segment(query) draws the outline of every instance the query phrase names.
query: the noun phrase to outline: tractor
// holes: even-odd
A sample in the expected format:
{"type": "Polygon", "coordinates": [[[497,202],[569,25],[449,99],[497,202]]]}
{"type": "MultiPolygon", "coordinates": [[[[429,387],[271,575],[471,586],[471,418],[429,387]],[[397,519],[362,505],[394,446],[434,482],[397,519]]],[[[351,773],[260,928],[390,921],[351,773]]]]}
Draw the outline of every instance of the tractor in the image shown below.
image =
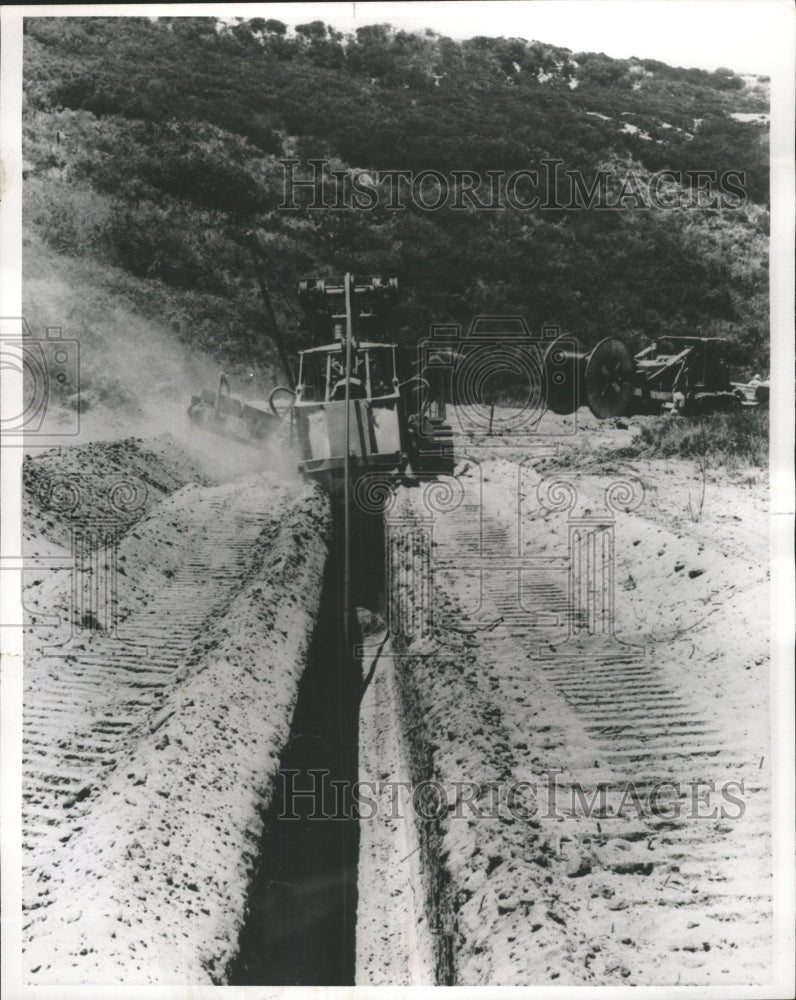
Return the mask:
{"type": "MultiPolygon", "coordinates": [[[[397,345],[385,339],[385,316],[397,293],[397,278],[368,277],[312,278],[299,283],[299,300],[316,341],[322,341],[298,352],[298,377],[295,383],[261,268],[258,278],[269,321],[270,335],[277,347],[288,384],[275,387],[266,402],[249,402],[231,393],[229,376],[221,374],[217,390],[205,390],[192,398],[188,413],[192,422],[221,436],[258,448],[288,419],[292,437],[298,444],[300,472],[337,494],[344,480],[350,485],[368,472],[413,479],[454,472],[453,432],[444,419],[445,401],[440,394],[441,381],[425,368],[400,378],[397,345]]],[[[261,258],[256,237],[249,235],[257,263],[261,258]]]]}

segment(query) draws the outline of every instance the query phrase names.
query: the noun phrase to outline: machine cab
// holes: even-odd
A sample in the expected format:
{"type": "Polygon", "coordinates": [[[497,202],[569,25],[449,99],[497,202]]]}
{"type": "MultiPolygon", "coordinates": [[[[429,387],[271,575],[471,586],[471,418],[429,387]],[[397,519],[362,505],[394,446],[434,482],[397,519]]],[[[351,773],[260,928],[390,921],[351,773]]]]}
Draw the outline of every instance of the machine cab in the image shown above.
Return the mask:
{"type": "Polygon", "coordinates": [[[358,465],[388,470],[402,468],[406,464],[407,442],[403,440],[404,421],[402,417],[395,349],[394,344],[361,342],[351,348],[351,369],[347,378],[345,366],[345,345],[340,341],[301,351],[294,411],[301,454],[300,466],[307,475],[342,469],[345,454],[346,416],[346,391],[349,399],[348,446],[349,457],[358,465]]]}

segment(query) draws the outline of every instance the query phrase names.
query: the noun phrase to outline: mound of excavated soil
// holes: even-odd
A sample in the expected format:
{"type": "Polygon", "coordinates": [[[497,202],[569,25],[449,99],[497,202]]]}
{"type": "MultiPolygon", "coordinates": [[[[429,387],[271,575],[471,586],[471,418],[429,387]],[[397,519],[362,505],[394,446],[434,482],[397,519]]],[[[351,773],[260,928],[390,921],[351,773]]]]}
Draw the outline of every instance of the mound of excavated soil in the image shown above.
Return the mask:
{"type": "MultiPolygon", "coordinates": [[[[55,573],[28,588],[27,605],[37,627],[27,633],[24,704],[23,820],[25,940],[24,969],[31,984],[219,983],[235,953],[262,823],[290,723],[318,607],[330,527],[329,502],[319,489],[265,475],[217,486],[179,485],[184,471],[123,442],[103,449],[107,470],[135,468],[159,500],[123,532],[113,559],[103,551],[91,570],[115,587],[115,618],[70,631],[73,602],[69,573],[55,573]],[[35,618],[61,611],[61,624],[35,618]]],[[[55,475],[58,465],[54,456],[42,471],[55,475]]]]}
{"type": "Polygon", "coordinates": [[[69,548],[72,527],[84,521],[106,521],[123,523],[125,505],[138,517],[176,490],[191,482],[206,484],[211,481],[198,462],[169,434],[146,440],[132,437],[110,442],[94,442],[27,454],[23,463],[23,550],[27,556],[38,555],[55,547],[69,548]]]}
{"type": "MultiPolygon", "coordinates": [[[[695,985],[766,982],[771,973],[767,489],[758,479],[709,479],[701,505],[702,477],[688,463],[666,463],[578,475],[576,470],[551,472],[548,483],[533,467],[472,449],[454,481],[403,491],[389,521],[392,609],[407,632],[393,664],[396,713],[407,744],[413,784],[434,781],[446,791],[412,813],[418,839],[425,926],[430,930],[436,983],[468,985],[695,985]],[[640,480],[646,491],[620,491],[605,492],[619,478],[640,480]]],[[[380,879],[378,846],[367,869],[370,883],[380,879]]],[[[385,962],[371,960],[366,970],[378,975],[385,962]]]]}

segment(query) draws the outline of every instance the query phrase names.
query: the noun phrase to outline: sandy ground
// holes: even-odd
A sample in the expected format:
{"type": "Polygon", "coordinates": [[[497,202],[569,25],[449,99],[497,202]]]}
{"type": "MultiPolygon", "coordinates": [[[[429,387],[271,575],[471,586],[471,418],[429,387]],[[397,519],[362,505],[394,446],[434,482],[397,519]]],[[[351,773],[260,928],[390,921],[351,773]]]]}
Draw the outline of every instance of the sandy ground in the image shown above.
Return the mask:
{"type": "MultiPolygon", "coordinates": [[[[438,782],[446,793],[437,814],[434,784],[417,803],[376,795],[378,809],[360,822],[357,984],[736,984],[766,981],[770,964],[769,706],[767,488],[762,472],[702,471],[690,462],[617,462],[596,450],[629,442],[634,427],[548,417],[544,441],[457,433],[457,476],[400,490],[387,519],[389,637],[377,618],[364,623],[366,687],[360,709],[360,779],[372,782],[438,782]],[[563,441],[582,448],[577,474],[554,457],[563,441]]],[[[26,651],[24,722],[24,964],[31,983],[223,983],[235,954],[266,807],[288,733],[321,591],[330,525],[327,500],[295,477],[291,458],[278,448],[262,456],[185,434],[130,439],[96,407],[87,413],[82,444],[32,454],[25,467],[26,651]],[[77,558],[85,568],[77,591],[70,570],[77,558]]]]}
{"type": "Polygon", "coordinates": [[[319,601],[330,526],[329,504],[317,488],[270,473],[215,485],[174,442],[126,442],[38,456],[28,477],[28,551],[51,553],[92,531],[92,518],[53,502],[52,479],[78,467],[83,490],[80,501],[118,532],[115,543],[89,553],[82,577],[93,581],[77,615],[70,572],[36,572],[25,593],[31,627],[26,636],[24,710],[23,817],[24,967],[32,984],[221,982],[235,954],[262,823],[287,735],[319,601]],[[120,470],[135,474],[148,488],[131,519],[84,486],[94,476],[101,491],[120,470]]]}
{"type": "Polygon", "coordinates": [[[360,824],[359,893],[356,935],[356,984],[360,986],[398,985],[403,986],[434,985],[435,977],[430,933],[425,912],[418,835],[411,810],[404,808],[397,789],[412,783],[409,751],[397,710],[393,653],[383,622],[366,612],[359,612],[364,620],[363,676],[371,678],[361,699],[359,737],[359,777],[368,801],[363,806],[360,824]]]}
{"type": "MultiPolygon", "coordinates": [[[[452,481],[401,491],[387,527],[394,531],[393,608],[410,636],[395,664],[397,711],[410,748],[413,781],[434,780],[446,789],[439,815],[416,822],[437,983],[458,984],[609,984],[688,985],[766,983],[771,971],[767,488],[761,474],[708,475],[702,496],[702,473],[689,463],[612,463],[577,474],[563,467],[540,472],[545,462],[473,437],[458,441],[464,456],[452,481]],[[418,606],[430,570],[425,609],[418,606]]],[[[632,429],[600,427],[603,440],[618,443],[632,429]]]]}

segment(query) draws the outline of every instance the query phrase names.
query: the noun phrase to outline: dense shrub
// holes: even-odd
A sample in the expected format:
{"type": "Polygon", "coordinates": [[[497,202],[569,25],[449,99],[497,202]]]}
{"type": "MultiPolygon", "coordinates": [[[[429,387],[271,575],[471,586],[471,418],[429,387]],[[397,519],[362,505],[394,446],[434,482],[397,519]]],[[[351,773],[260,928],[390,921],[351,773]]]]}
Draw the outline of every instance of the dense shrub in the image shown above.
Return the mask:
{"type": "Polygon", "coordinates": [[[30,178],[25,186],[23,211],[27,222],[40,232],[49,246],[61,252],[80,257],[88,256],[103,257],[109,252],[108,228],[111,211],[109,200],[98,195],[89,188],[38,178],[30,178]]]}
{"type": "Polygon", "coordinates": [[[142,202],[133,207],[120,203],[116,204],[109,223],[109,236],[116,262],[138,277],[156,278],[174,287],[187,289],[200,288],[215,294],[230,294],[229,282],[231,247],[222,234],[210,225],[200,228],[193,224],[183,225],[175,224],[172,211],[149,202],[142,202]]]}
{"type": "MultiPolygon", "coordinates": [[[[25,220],[59,251],[115,263],[133,275],[181,289],[235,298],[254,324],[258,307],[252,266],[240,249],[243,230],[257,227],[268,246],[270,285],[292,341],[299,326],[286,312],[299,277],[347,271],[397,274],[404,290],[393,320],[393,333],[407,345],[426,333],[431,322],[468,322],[476,313],[522,313],[533,331],[550,322],[580,336],[587,346],[608,335],[622,336],[633,348],[644,338],[670,333],[728,336],[737,346],[733,363],[762,371],[767,363],[767,155],[765,126],[732,120],[732,113],[767,111],[764,83],[748,88],[731,71],[684,70],[650,60],[617,60],[517,39],[477,38],[459,42],[436,35],[396,31],[388,25],[366,26],[347,39],[319,21],[289,35],[280,22],[258,18],[224,26],[209,18],[26,18],[24,154],[35,166],[26,191],[25,220]],[[534,166],[550,155],[588,176],[605,168],[616,186],[628,171],[743,168],[751,201],[743,210],[662,212],[649,209],[618,211],[387,211],[279,211],[282,176],[276,153],[329,156],[337,169],[509,170],[534,166]],[[651,140],[623,131],[624,122],[650,132],[651,140]]],[[[219,350],[228,350],[230,333],[217,333],[219,350]]]]}
{"type": "Polygon", "coordinates": [[[768,461],[768,408],[748,409],[744,408],[730,413],[717,413],[689,418],[663,417],[644,423],[632,445],[625,447],[620,453],[625,457],[674,457],[704,459],[707,463],[735,468],[741,465],[765,467],[768,461]]]}

